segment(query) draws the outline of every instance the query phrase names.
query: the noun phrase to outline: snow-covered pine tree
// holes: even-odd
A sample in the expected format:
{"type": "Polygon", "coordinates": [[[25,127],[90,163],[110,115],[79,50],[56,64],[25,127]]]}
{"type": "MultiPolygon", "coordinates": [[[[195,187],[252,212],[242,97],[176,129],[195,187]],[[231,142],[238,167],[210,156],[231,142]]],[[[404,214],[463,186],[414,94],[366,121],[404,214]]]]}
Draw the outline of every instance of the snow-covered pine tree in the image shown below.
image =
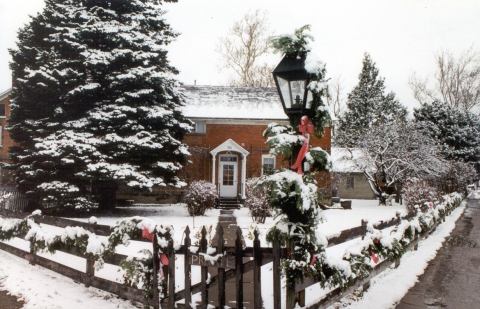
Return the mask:
{"type": "Polygon", "coordinates": [[[385,90],[384,79],[379,76],[379,71],[369,54],[365,54],[363,61],[363,65],[362,70],[359,76],[359,82],[348,96],[347,105],[347,110],[343,116],[339,118],[339,128],[336,140],[337,143],[344,146],[354,146],[355,141],[359,139],[363,134],[367,134],[369,128],[378,123],[384,123],[395,119],[406,120],[407,110],[397,101],[393,92],[385,94],[385,90]]]}
{"type": "Polygon", "coordinates": [[[480,118],[471,112],[456,109],[440,102],[434,102],[430,104],[424,104],[420,107],[414,110],[414,117],[417,127],[436,140],[442,147],[443,153],[447,159],[472,163],[476,168],[480,172],[480,118]]]}
{"type": "Polygon", "coordinates": [[[44,10],[21,31],[17,50],[12,51],[15,85],[12,123],[12,135],[19,146],[12,151],[19,186],[34,201],[38,201],[43,206],[72,207],[90,207],[89,194],[92,186],[97,197],[91,200],[104,208],[114,207],[115,189],[119,184],[142,190],[148,190],[155,186],[181,186],[185,184],[175,175],[186,161],[188,150],[181,140],[191,125],[181,114],[180,109],[183,99],[174,76],[176,70],[169,64],[165,47],[176,35],[163,18],[162,0],[87,0],[83,1],[65,0],[48,0],[44,10]]]}

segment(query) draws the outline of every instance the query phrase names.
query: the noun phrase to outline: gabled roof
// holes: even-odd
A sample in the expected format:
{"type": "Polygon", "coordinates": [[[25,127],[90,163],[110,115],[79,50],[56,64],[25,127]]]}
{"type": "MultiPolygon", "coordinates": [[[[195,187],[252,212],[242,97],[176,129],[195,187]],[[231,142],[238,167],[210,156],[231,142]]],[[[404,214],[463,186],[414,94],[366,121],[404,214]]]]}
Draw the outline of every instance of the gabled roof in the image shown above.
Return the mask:
{"type": "Polygon", "coordinates": [[[2,100],[9,96],[12,90],[11,88],[9,89],[8,89],[4,91],[0,92],[0,100],[2,100]]]}
{"type": "Polygon", "coordinates": [[[288,118],[284,112],[277,92],[275,88],[261,88],[241,87],[219,86],[184,86],[186,98],[186,105],[182,109],[185,116],[189,118],[236,119],[244,119],[287,120],[288,118]]]}
{"type": "Polygon", "coordinates": [[[216,156],[219,152],[228,151],[233,151],[238,152],[245,156],[246,156],[250,153],[249,152],[232,139],[230,138],[209,152],[214,156],[216,156]]]}

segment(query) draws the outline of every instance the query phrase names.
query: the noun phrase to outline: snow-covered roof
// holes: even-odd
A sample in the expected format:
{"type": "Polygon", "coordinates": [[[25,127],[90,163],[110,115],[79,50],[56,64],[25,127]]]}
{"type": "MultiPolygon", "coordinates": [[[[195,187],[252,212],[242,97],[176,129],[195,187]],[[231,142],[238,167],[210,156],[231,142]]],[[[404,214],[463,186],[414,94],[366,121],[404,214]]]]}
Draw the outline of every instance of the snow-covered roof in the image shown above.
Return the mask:
{"type": "Polygon", "coordinates": [[[0,100],[3,100],[5,98],[11,93],[12,89],[10,89],[12,88],[8,89],[4,91],[0,92],[0,100]]]}
{"type": "Polygon", "coordinates": [[[250,119],[287,120],[288,118],[284,112],[277,92],[275,88],[260,88],[242,87],[220,86],[184,86],[186,98],[186,104],[183,108],[184,115],[189,118],[204,118],[227,119],[250,119]]]}
{"type": "MultiPolygon", "coordinates": [[[[358,148],[348,148],[332,147],[331,150],[332,171],[340,173],[359,173],[363,172],[362,167],[363,166],[369,165],[370,160],[363,150],[358,148]]],[[[373,165],[370,163],[370,169],[373,169],[373,165]]]]}

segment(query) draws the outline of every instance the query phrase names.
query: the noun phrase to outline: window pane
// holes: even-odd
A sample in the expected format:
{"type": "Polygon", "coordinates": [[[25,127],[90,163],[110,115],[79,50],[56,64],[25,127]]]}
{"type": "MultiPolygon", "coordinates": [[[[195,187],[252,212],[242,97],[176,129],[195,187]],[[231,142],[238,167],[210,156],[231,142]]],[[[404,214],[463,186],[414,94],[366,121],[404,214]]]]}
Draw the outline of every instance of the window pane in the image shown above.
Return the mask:
{"type": "Polygon", "coordinates": [[[195,133],[205,133],[206,131],[206,125],[205,121],[196,121],[195,124],[195,133]]]}
{"type": "Polygon", "coordinates": [[[275,158],[273,157],[263,157],[262,160],[262,165],[263,175],[270,175],[274,172],[275,166],[275,158]]]}
{"type": "Polygon", "coordinates": [[[232,186],[234,181],[234,167],[233,165],[229,165],[225,164],[227,165],[223,165],[223,185],[225,185],[232,186]]]}
{"type": "Polygon", "coordinates": [[[5,104],[0,104],[0,117],[3,116],[5,116],[5,104]]]}
{"type": "Polygon", "coordinates": [[[281,94],[285,103],[286,108],[290,108],[292,103],[291,102],[290,92],[289,85],[288,81],[280,77],[277,78],[281,93],[281,94]]]}
{"type": "Polygon", "coordinates": [[[303,80],[299,80],[295,81],[290,81],[292,94],[293,105],[300,105],[299,108],[303,104],[303,100],[305,89],[305,81],[303,80]]]}

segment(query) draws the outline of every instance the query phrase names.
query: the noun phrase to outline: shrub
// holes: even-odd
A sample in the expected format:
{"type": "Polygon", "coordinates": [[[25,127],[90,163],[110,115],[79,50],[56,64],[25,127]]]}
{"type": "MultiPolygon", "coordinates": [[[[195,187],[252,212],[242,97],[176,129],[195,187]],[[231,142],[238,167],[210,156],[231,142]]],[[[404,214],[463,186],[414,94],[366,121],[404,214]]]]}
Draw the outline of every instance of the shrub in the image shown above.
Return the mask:
{"type": "Polygon", "coordinates": [[[440,195],[436,188],[431,186],[425,182],[416,178],[412,178],[407,180],[403,188],[403,197],[407,206],[408,212],[414,212],[417,205],[423,209],[429,207],[430,203],[436,203],[440,201],[440,195]]]}
{"type": "Polygon", "coordinates": [[[204,215],[206,210],[214,207],[216,204],[218,198],[218,194],[215,185],[209,182],[201,180],[202,181],[194,181],[190,184],[184,197],[184,202],[186,203],[189,215],[194,216],[204,215]]]}
{"type": "Polygon", "coordinates": [[[246,181],[245,194],[246,192],[245,206],[249,208],[252,217],[256,222],[260,223],[264,223],[266,217],[271,215],[271,208],[268,202],[267,195],[267,187],[257,185],[258,178],[251,178],[246,181]]]}

